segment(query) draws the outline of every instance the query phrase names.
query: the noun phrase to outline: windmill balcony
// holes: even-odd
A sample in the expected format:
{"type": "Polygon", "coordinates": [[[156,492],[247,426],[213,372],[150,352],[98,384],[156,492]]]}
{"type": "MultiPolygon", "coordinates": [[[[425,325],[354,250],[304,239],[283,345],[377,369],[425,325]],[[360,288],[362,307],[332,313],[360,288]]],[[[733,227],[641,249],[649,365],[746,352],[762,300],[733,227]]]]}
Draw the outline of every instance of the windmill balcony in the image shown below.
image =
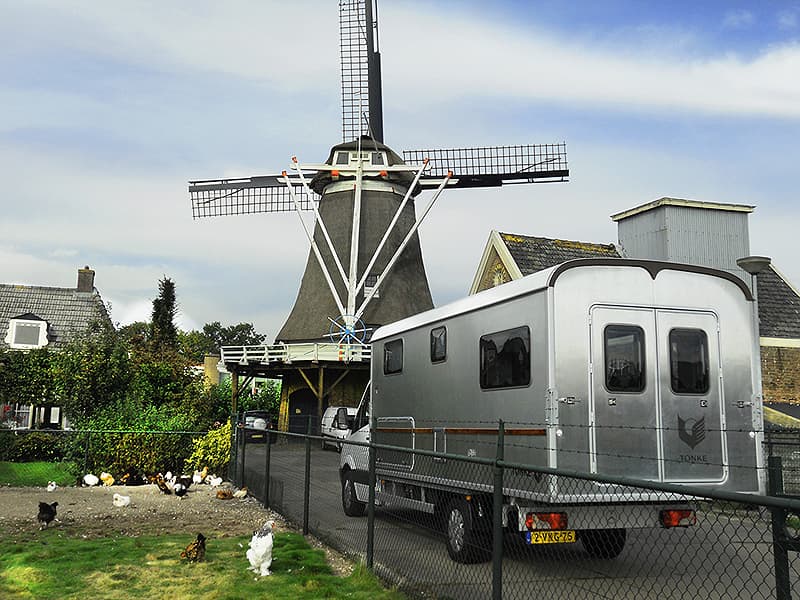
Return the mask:
{"type": "Polygon", "coordinates": [[[368,362],[371,357],[371,346],[367,344],[305,343],[281,343],[272,345],[226,346],[221,348],[221,361],[226,364],[235,363],[241,365],[266,365],[279,363],[288,364],[295,362],[317,362],[321,361],[342,362],[368,362]]]}

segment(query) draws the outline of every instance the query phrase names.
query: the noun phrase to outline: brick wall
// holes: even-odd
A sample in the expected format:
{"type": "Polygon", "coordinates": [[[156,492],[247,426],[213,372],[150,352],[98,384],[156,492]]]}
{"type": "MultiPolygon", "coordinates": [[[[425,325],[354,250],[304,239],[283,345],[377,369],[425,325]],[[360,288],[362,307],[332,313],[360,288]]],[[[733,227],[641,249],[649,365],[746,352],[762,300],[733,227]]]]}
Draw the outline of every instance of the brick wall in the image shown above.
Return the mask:
{"type": "Polygon", "coordinates": [[[764,400],[772,402],[786,402],[800,405],[800,348],[791,347],[761,346],[762,380],[764,395],[764,400]]]}

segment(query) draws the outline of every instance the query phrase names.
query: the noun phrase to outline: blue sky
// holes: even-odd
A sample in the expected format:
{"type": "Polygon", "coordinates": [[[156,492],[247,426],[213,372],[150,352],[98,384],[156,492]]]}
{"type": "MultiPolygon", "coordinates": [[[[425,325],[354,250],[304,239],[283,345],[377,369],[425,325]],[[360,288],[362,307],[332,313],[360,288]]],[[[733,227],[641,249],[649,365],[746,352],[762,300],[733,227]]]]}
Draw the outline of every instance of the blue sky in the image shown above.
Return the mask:
{"type": "MultiPolygon", "coordinates": [[[[89,263],[97,272],[96,284],[120,323],[147,318],[160,276],[175,279],[184,329],[215,320],[230,323],[250,321],[269,336],[275,335],[294,302],[308,249],[296,214],[269,214],[192,221],[185,182],[194,179],[276,173],[287,167],[293,154],[306,162],[320,162],[341,138],[336,1],[114,2],[40,0],[22,3],[4,0],[0,25],[0,159],[4,183],[0,208],[0,282],[74,286],[78,267],[89,263]]],[[[768,255],[795,286],[800,286],[800,261],[796,243],[800,222],[796,174],[800,157],[800,2],[562,2],[486,1],[394,2],[379,5],[386,143],[396,149],[567,142],[571,173],[569,184],[446,192],[421,228],[423,254],[437,305],[466,294],[491,230],[608,243],[617,241],[611,214],[665,196],[757,206],[750,217],[751,253],[768,255]]]]}

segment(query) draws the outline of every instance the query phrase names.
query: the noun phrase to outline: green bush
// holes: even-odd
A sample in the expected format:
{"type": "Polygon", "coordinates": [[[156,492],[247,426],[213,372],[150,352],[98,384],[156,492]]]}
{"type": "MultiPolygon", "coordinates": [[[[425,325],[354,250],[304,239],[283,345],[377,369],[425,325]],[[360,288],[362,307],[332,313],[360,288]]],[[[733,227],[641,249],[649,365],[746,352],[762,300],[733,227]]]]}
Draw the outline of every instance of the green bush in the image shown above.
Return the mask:
{"type": "Polygon", "coordinates": [[[65,455],[65,445],[61,434],[46,433],[38,431],[24,430],[0,432],[0,460],[16,462],[24,462],[43,461],[54,462],[62,460],[65,455]]]}
{"type": "Polygon", "coordinates": [[[203,469],[206,465],[211,472],[221,473],[226,469],[229,462],[231,449],[231,424],[229,420],[226,424],[210,431],[204,437],[198,437],[192,440],[192,451],[185,463],[186,471],[203,469]]]}
{"type": "Polygon", "coordinates": [[[102,411],[80,424],[82,430],[105,431],[75,436],[68,457],[85,466],[84,471],[98,474],[103,471],[109,472],[117,479],[130,469],[146,473],[173,471],[179,474],[192,449],[192,433],[181,433],[191,429],[193,425],[189,417],[171,406],[141,406],[132,402],[126,402],[102,411]]]}

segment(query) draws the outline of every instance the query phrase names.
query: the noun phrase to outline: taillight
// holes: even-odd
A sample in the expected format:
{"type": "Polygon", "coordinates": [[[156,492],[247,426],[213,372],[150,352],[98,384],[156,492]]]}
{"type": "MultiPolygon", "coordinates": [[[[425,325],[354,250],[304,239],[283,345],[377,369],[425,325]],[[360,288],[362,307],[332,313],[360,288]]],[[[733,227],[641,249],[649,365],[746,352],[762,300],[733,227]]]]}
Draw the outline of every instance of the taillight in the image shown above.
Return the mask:
{"type": "Polygon", "coordinates": [[[696,516],[694,510],[686,509],[670,509],[660,511],[659,516],[661,525],[666,528],[681,527],[688,527],[696,524],[696,516]]]}
{"type": "Polygon", "coordinates": [[[568,524],[567,513],[537,513],[531,512],[526,514],[525,525],[528,530],[541,529],[548,529],[555,530],[566,529],[568,524]]]}

